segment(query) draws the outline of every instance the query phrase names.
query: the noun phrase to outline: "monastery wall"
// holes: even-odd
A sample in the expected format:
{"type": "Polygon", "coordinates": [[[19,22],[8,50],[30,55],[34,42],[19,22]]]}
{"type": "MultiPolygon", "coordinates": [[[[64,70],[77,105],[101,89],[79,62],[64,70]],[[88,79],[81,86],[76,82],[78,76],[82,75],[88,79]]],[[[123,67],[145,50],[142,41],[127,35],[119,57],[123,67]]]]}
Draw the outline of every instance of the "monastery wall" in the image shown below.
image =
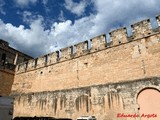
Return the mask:
{"type": "Polygon", "coordinates": [[[87,41],[78,44],[74,46],[68,47],[56,52],[51,53],[43,56],[36,59],[32,59],[25,63],[20,64],[17,66],[14,84],[12,88],[12,92],[19,93],[24,93],[45,91],[49,91],[67,89],[102,84],[119,82],[137,79],[156,76],[160,76],[160,51],[160,37],[159,28],[153,31],[149,20],[145,20],[138,23],[132,25],[133,33],[132,37],[128,37],[125,28],[121,28],[113,31],[108,34],[110,34],[111,42],[106,44],[106,39],[105,35],[101,35],[91,39],[91,48],[89,49],[87,41]],[[73,47],[75,47],[76,51],[73,51],[73,47]]]}
{"type": "Polygon", "coordinates": [[[150,109],[149,108],[150,112],[143,112],[143,110],[141,114],[139,110],[143,109],[138,101],[138,95],[146,89],[156,90],[159,94],[160,88],[160,77],[150,78],[140,79],[132,81],[123,82],[108,84],[99,85],[79,88],[68,89],[52,91],[37,92],[22,94],[14,95],[14,117],[32,117],[36,116],[41,117],[46,117],[65,118],[69,118],[73,120],[81,116],[88,116],[92,115],[96,116],[97,120],[117,120],[115,119],[122,120],[141,120],[146,119],[148,115],[150,119],[159,120],[160,116],[159,109],[159,98],[157,101],[158,96],[153,97],[149,95],[149,99],[152,99],[157,105],[158,111],[155,111],[155,108],[150,109]],[[121,114],[128,115],[140,115],[135,117],[125,117],[121,114]],[[140,118],[143,113],[146,117],[142,117],[143,119],[140,118]]]}
{"type": "MultiPolygon", "coordinates": [[[[138,113],[137,95],[142,89],[149,88],[160,90],[160,83],[159,79],[160,75],[160,27],[153,30],[149,19],[131,25],[132,31],[132,35],[128,37],[126,28],[122,28],[109,32],[111,42],[106,42],[106,35],[100,35],[96,37],[78,44],[64,48],[59,51],[54,52],[35,59],[30,60],[16,66],[16,72],[12,89],[12,94],[15,98],[14,109],[15,107],[14,116],[41,116],[64,117],[75,119],[81,115],[95,115],[100,120],[112,120],[117,118],[116,114],[120,112],[131,113],[138,113]]],[[[158,26],[160,26],[160,16],[156,16],[158,26]]]]}

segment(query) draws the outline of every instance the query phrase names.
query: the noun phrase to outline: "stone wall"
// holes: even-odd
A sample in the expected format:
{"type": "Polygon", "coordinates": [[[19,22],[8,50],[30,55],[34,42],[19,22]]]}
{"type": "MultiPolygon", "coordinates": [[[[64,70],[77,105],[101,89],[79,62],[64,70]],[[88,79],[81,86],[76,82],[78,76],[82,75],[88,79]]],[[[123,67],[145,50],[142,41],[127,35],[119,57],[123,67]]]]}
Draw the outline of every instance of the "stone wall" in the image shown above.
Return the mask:
{"type": "MultiPolygon", "coordinates": [[[[92,115],[96,116],[97,120],[116,120],[114,119],[122,120],[126,120],[124,119],[130,120],[131,118],[135,119],[139,119],[139,117],[117,117],[119,113],[122,114],[138,114],[139,112],[138,110],[139,106],[137,102],[137,97],[140,92],[144,89],[149,88],[153,88],[159,90],[160,90],[160,78],[148,78],[125,82],[116,83],[99,85],[81,88],[52,91],[38,92],[35,93],[21,94],[14,95],[15,99],[14,106],[15,110],[14,112],[14,116],[32,116],[30,117],[39,116],[51,117],[62,118],[71,118],[72,120],[76,120],[77,117],[87,115],[92,115]]],[[[156,117],[155,120],[156,120],[160,118],[156,117]]],[[[155,114],[159,115],[159,113],[153,113],[155,114]]]]}
{"type": "Polygon", "coordinates": [[[10,70],[5,70],[5,71],[0,69],[0,96],[9,96],[11,92],[11,88],[13,83],[14,77],[14,72],[10,70]]]}
{"type": "MultiPolygon", "coordinates": [[[[160,76],[160,67],[159,69],[160,63],[160,33],[156,31],[151,34],[146,33],[146,36],[138,39],[133,39],[139,37],[135,33],[132,41],[124,42],[128,39],[125,32],[122,32],[126,29],[120,29],[110,33],[112,42],[110,46],[107,46],[104,41],[106,41],[104,35],[99,36],[92,41],[97,42],[95,41],[100,39],[102,42],[103,40],[102,44],[97,44],[97,48],[94,47],[90,49],[85,48],[87,42],[78,44],[77,46],[83,46],[78,48],[80,49],[76,49],[77,54],[75,53],[71,55],[67,54],[72,52],[67,52],[72,48],[70,47],[66,48],[60,51],[65,53],[65,57],[62,52],[61,57],[57,58],[59,52],[54,53],[40,57],[34,60],[29,61],[18,65],[16,71],[15,80],[12,88],[12,92],[23,93],[36,92],[52,90],[58,90],[81,87],[100,84],[111,83],[131,80],[154,76],[160,76]],[[120,36],[122,33],[122,38],[120,37],[116,37],[117,33],[120,36]],[[119,40],[121,42],[116,42],[119,40]],[[52,59],[50,58],[52,55],[52,59]]],[[[95,46],[94,43],[92,43],[92,46],[95,46]]]]}
{"type": "MultiPolygon", "coordinates": [[[[156,77],[160,77],[160,31],[159,27],[155,29],[151,28],[150,20],[145,20],[140,22],[139,22],[132,25],[132,36],[127,36],[126,28],[122,28],[112,31],[109,33],[111,41],[107,42],[105,34],[100,35],[87,41],[60,50],[40,57],[21,64],[17,65],[16,72],[12,89],[12,93],[15,97],[15,111],[14,116],[31,116],[38,115],[45,116],[68,117],[74,119],[81,115],[95,114],[99,120],[112,119],[116,119],[117,112],[127,112],[135,113],[138,109],[135,96],[140,92],[140,88],[153,86],[159,88],[159,78],[153,78],[156,77]],[[55,104],[59,101],[59,105],[55,104]],[[105,106],[109,107],[104,108],[105,106]]],[[[157,20],[159,23],[159,16],[157,16],[157,20]]]]}

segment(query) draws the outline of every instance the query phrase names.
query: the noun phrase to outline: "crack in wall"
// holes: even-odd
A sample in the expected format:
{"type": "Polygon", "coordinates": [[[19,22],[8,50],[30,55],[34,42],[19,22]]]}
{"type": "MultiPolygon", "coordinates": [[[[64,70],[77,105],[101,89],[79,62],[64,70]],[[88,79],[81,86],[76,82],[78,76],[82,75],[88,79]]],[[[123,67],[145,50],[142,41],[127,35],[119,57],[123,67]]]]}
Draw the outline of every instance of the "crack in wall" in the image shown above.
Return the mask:
{"type": "Polygon", "coordinates": [[[77,60],[77,75],[78,85],[79,87],[79,71],[78,68],[79,70],[78,62],[77,60]]]}
{"type": "Polygon", "coordinates": [[[146,74],[146,69],[145,65],[144,60],[140,61],[142,62],[142,67],[144,75],[146,74]]]}
{"type": "MultiPolygon", "coordinates": [[[[145,64],[143,59],[141,61],[142,65],[142,69],[145,76],[146,73],[146,69],[145,64]]],[[[142,51],[139,45],[138,44],[138,48],[139,54],[142,54],[142,51]]]]}
{"type": "Polygon", "coordinates": [[[139,54],[141,54],[141,50],[139,44],[138,47],[139,54]]]}

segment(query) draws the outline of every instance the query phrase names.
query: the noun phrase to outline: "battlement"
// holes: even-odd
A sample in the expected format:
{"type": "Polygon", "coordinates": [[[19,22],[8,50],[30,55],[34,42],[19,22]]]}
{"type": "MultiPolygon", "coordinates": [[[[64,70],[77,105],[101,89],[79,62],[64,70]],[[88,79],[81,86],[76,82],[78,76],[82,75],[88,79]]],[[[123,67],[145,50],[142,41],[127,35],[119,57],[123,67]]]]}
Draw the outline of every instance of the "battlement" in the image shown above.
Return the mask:
{"type": "Polygon", "coordinates": [[[63,61],[71,58],[71,55],[73,55],[73,46],[69,46],[71,47],[67,47],[60,50],[61,54],[60,60],[63,61]]]}
{"type": "Polygon", "coordinates": [[[132,25],[131,24],[132,30],[132,31],[134,39],[135,39],[146,36],[152,33],[152,29],[151,24],[149,19],[145,20],[139,22],[132,25]]]}
{"type": "Polygon", "coordinates": [[[91,39],[90,42],[91,40],[91,52],[97,51],[105,48],[106,40],[106,36],[107,35],[103,34],[101,35],[100,35],[91,39]]]}
{"type": "MultiPolygon", "coordinates": [[[[112,47],[118,46],[122,44],[126,44],[126,43],[140,39],[160,32],[159,29],[155,31],[152,27],[149,19],[148,19],[138,22],[131,25],[132,31],[132,35],[128,37],[127,30],[125,27],[114,30],[110,32],[109,31],[110,41],[106,39],[106,35],[104,34],[98,36],[77,44],[67,47],[55,52],[39,57],[35,59],[30,60],[27,62],[17,65],[16,72],[19,73],[28,71],[36,69],[50,65],[55,64],[68,60],[76,58],[87,54],[91,54],[91,53],[100,51],[105,49],[109,49],[112,47]]],[[[157,16],[156,18],[158,25],[159,27],[160,25],[160,16],[157,16]]]]}
{"type": "Polygon", "coordinates": [[[75,47],[76,49],[75,50],[76,56],[80,56],[84,54],[85,54],[88,49],[88,44],[89,46],[87,39],[86,41],[76,44],[75,47]]]}
{"type": "Polygon", "coordinates": [[[122,43],[126,43],[128,41],[127,37],[127,33],[126,28],[122,28],[115,30],[109,33],[111,41],[113,42],[113,46],[116,45],[118,45],[122,43]]]}

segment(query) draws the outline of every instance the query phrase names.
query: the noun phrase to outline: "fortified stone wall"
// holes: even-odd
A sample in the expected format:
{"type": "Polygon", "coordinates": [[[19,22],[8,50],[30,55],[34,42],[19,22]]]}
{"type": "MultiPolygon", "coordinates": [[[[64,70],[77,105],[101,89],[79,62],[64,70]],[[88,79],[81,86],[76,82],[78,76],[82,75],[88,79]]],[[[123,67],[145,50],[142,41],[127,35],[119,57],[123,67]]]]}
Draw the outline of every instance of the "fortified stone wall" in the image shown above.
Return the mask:
{"type": "MultiPolygon", "coordinates": [[[[116,113],[121,112],[137,113],[138,109],[136,99],[137,94],[145,87],[153,87],[160,90],[160,83],[159,79],[160,75],[160,28],[152,29],[150,20],[145,20],[131,25],[132,31],[132,36],[128,37],[126,28],[120,28],[109,33],[111,41],[108,43],[104,34],[87,41],[60,50],[29,61],[16,66],[16,72],[12,89],[12,95],[15,96],[14,111],[14,116],[39,116],[68,117],[74,119],[79,116],[93,114],[100,120],[116,119],[116,113]],[[114,107],[110,110],[111,106],[114,107]]],[[[160,17],[156,16],[158,25],[160,27],[160,17]]]]}
{"type": "MultiPolygon", "coordinates": [[[[56,90],[68,89],[100,84],[110,83],[138,79],[147,77],[158,76],[160,75],[159,63],[160,57],[160,32],[159,28],[155,29],[151,29],[151,25],[149,20],[145,20],[138,23],[132,24],[133,34],[131,37],[128,37],[125,28],[121,28],[113,31],[108,34],[110,34],[111,42],[106,44],[106,39],[105,35],[101,35],[91,39],[91,48],[89,49],[87,41],[80,43],[74,46],[65,48],[59,51],[51,53],[35,59],[30,60],[27,62],[17,65],[14,86],[13,84],[12,91],[14,93],[24,93],[45,91],[56,90]],[[75,51],[73,54],[73,47],[75,47],[75,51]]],[[[159,21],[158,16],[156,21],[159,21]]]]}

